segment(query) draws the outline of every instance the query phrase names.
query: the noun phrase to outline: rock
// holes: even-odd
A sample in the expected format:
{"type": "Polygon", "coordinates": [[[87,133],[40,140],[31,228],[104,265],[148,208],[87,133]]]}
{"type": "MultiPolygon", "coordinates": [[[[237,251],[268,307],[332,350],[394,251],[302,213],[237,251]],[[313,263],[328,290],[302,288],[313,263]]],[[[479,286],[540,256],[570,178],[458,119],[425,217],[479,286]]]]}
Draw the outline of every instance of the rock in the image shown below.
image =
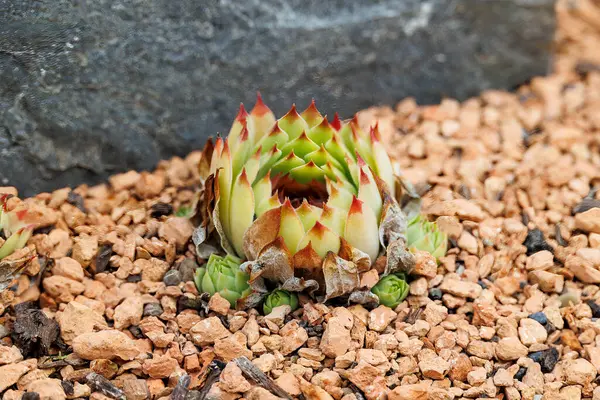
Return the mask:
{"type": "Polygon", "coordinates": [[[131,360],[138,356],[140,352],[136,346],[134,341],[122,332],[115,330],[105,330],[97,332],[90,332],[79,335],[73,341],[73,351],[80,357],[87,360],[102,359],[100,358],[109,359],[119,358],[123,360],[131,360]]]}
{"type": "Polygon", "coordinates": [[[176,270],[170,270],[165,273],[165,274],[163,278],[163,282],[164,282],[166,286],[177,286],[182,280],[180,271],[176,270]]]}
{"type": "Polygon", "coordinates": [[[152,378],[166,378],[170,376],[179,366],[177,360],[173,358],[168,355],[164,355],[145,360],[144,361],[142,367],[143,372],[147,374],[152,378]]]}
{"type": "Polygon", "coordinates": [[[216,340],[228,337],[232,334],[225,328],[218,317],[211,317],[204,319],[194,325],[190,330],[191,337],[194,343],[199,346],[205,346],[214,344],[216,340]]]}
{"type": "Polygon", "coordinates": [[[544,343],[548,336],[546,329],[537,321],[533,319],[529,318],[525,318],[520,320],[520,326],[518,330],[520,339],[522,344],[526,345],[530,345],[538,343],[544,343]]]}
{"type": "Polygon", "coordinates": [[[289,305],[282,305],[273,308],[269,314],[265,316],[265,320],[271,322],[278,327],[282,326],[285,318],[292,310],[289,305]]]}
{"type": "Polygon", "coordinates": [[[468,356],[464,354],[459,354],[451,363],[451,368],[448,375],[451,379],[464,382],[467,380],[468,374],[473,368],[472,364],[468,356]]]}
{"type": "Polygon", "coordinates": [[[575,215],[575,227],[584,231],[589,232],[596,233],[600,233],[600,208],[596,207],[588,210],[584,212],[579,213],[575,215]]]}
{"type": "Polygon", "coordinates": [[[547,293],[562,293],[564,286],[564,276],[541,270],[536,270],[531,272],[527,275],[532,284],[538,284],[539,288],[543,291],[547,293]]]}
{"type": "MultiPolygon", "coordinates": [[[[35,12],[16,4],[0,17],[1,35],[12,38],[3,47],[0,103],[7,105],[0,114],[0,139],[15,144],[0,157],[1,178],[18,186],[20,194],[26,196],[64,186],[103,181],[114,170],[148,170],[161,159],[201,147],[207,136],[227,129],[239,102],[251,100],[249,92],[260,88],[280,116],[292,103],[307,104],[313,96],[324,105],[336,105],[342,117],[373,104],[372,87],[381,87],[378,102],[392,104],[404,96],[416,96],[420,103],[436,103],[442,94],[465,99],[487,88],[511,88],[533,76],[546,74],[554,32],[553,0],[542,0],[532,4],[514,0],[491,3],[489,7],[470,7],[470,2],[462,0],[449,10],[443,2],[388,2],[385,6],[361,1],[325,3],[313,1],[294,4],[292,13],[278,1],[214,2],[198,8],[189,0],[174,8],[168,3],[156,3],[148,13],[147,4],[135,3],[116,9],[112,2],[104,0],[88,4],[84,12],[72,1],[47,1],[35,12]],[[32,43],[29,36],[33,30],[45,32],[46,40],[32,43]],[[123,49],[145,48],[144,52],[123,54],[123,49]],[[462,60],[452,65],[452,79],[446,79],[451,60],[462,60]],[[363,40],[347,41],[359,29],[363,40]],[[271,60],[269,68],[256,67],[264,60],[271,60]],[[55,66],[43,75],[39,72],[46,65],[55,66]],[[239,37],[244,37],[245,49],[238,48],[239,37]],[[289,82],[288,90],[281,90],[281,82],[289,82]],[[325,62],[323,54],[331,55],[333,62],[325,62]],[[59,89],[48,93],[46,84],[59,89]],[[344,86],[343,92],[329,89],[344,86]],[[51,100],[53,108],[44,107],[51,100]]],[[[140,181],[141,174],[130,172],[110,182],[115,189],[133,188],[140,181]]],[[[321,112],[332,116],[334,110],[324,107],[321,112]]]]}
{"type": "Polygon", "coordinates": [[[142,280],[147,280],[155,282],[160,282],[163,278],[165,274],[169,269],[169,264],[166,262],[157,258],[152,258],[149,260],[139,259],[134,262],[134,265],[139,265],[142,271],[142,280]]]}
{"type": "Polygon", "coordinates": [[[581,257],[577,256],[569,256],[565,262],[565,267],[571,270],[576,277],[580,280],[585,283],[590,283],[595,284],[600,283],[600,271],[594,268],[591,262],[581,257]]]}
{"type": "Polygon", "coordinates": [[[72,258],[78,262],[84,267],[89,266],[96,255],[98,251],[98,238],[94,236],[81,235],[75,238],[75,243],[73,246],[72,258]]]}
{"type": "Polygon", "coordinates": [[[221,373],[220,378],[218,385],[223,390],[230,393],[243,393],[249,391],[253,386],[243,377],[241,369],[233,362],[229,362],[225,367],[221,373]]]}
{"type": "Polygon", "coordinates": [[[75,295],[78,295],[84,292],[85,287],[82,283],[66,277],[57,275],[53,275],[43,280],[43,288],[49,295],[63,302],[69,302],[73,300],[75,295]]]}
{"type": "Polygon", "coordinates": [[[407,385],[402,385],[395,388],[390,392],[388,394],[388,400],[429,400],[429,395],[430,387],[424,384],[411,384],[407,385]]]}
{"type": "Polygon", "coordinates": [[[242,332],[237,332],[223,339],[216,339],[214,346],[214,352],[218,357],[227,362],[239,357],[244,356],[248,358],[252,358],[252,352],[247,347],[247,340],[245,336],[242,332]]]}
{"type": "Polygon", "coordinates": [[[149,303],[144,306],[143,313],[144,318],[145,317],[150,316],[158,316],[162,314],[163,312],[162,306],[158,303],[149,303]]]}
{"type": "Polygon", "coordinates": [[[0,394],[9,387],[13,385],[26,373],[37,367],[37,360],[33,359],[29,359],[15,364],[0,366],[0,394]]]}
{"type": "Polygon", "coordinates": [[[86,306],[73,300],[72,302],[68,303],[64,310],[56,314],[56,319],[60,327],[62,340],[69,345],[78,336],[84,333],[94,332],[95,327],[102,328],[108,326],[103,316],[86,306]]]}
{"type": "Polygon", "coordinates": [[[125,379],[122,384],[122,389],[126,396],[127,400],[144,400],[150,398],[150,394],[148,386],[145,379],[125,379]]]}
{"type": "Polygon", "coordinates": [[[441,292],[448,293],[463,298],[469,298],[474,299],[478,298],[482,291],[482,287],[476,283],[455,279],[449,278],[451,279],[445,279],[440,286],[441,292]]]}
{"type": "Polygon", "coordinates": [[[542,232],[538,229],[529,230],[524,242],[523,243],[527,249],[527,255],[530,256],[535,253],[543,251],[547,251],[552,252],[553,248],[547,243],[542,232]]]}
{"type": "Polygon", "coordinates": [[[299,396],[301,393],[300,386],[297,378],[293,373],[285,372],[281,376],[274,381],[278,385],[290,395],[293,396],[299,396]]]}
{"type": "Polygon", "coordinates": [[[343,320],[338,317],[331,317],[328,322],[326,328],[323,333],[319,348],[327,357],[334,358],[342,355],[346,353],[350,347],[351,341],[350,331],[344,323],[343,320]]]}
{"type": "Polygon", "coordinates": [[[396,318],[397,314],[387,306],[381,305],[369,312],[368,323],[369,329],[378,332],[382,331],[396,318]]]}
{"type": "Polygon", "coordinates": [[[160,238],[167,242],[174,241],[180,251],[188,242],[192,235],[194,228],[188,218],[180,217],[169,217],[160,227],[158,233],[160,238]]]}
{"type": "Polygon", "coordinates": [[[24,360],[20,350],[15,346],[8,346],[0,345],[0,365],[12,364],[24,360]]]}
{"type": "MultiPolygon", "coordinates": [[[[256,386],[244,394],[244,399],[249,400],[281,400],[281,398],[273,394],[269,391],[261,387],[256,386]]],[[[224,399],[223,397],[218,397],[219,400],[224,399]]],[[[214,399],[217,400],[217,398],[214,399]]]]}
{"type": "Polygon", "coordinates": [[[84,272],[82,266],[75,260],[69,257],[61,257],[55,261],[56,263],[52,270],[53,274],[62,276],[78,281],[82,281],[84,277],[84,272]]]}
{"type": "Polygon", "coordinates": [[[539,270],[545,270],[551,268],[554,264],[554,260],[553,262],[554,256],[550,251],[546,250],[542,250],[533,254],[527,258],[526,265],[526,269],[530,271],[539,270]]]}
{"type": "Polygon", "coordinates": [[[287,355],[293,352],[298,349],[305,344],[308,339],[308,333],[304,328],[300,326],[297,320],[292,320],[282,327],[279,333],[283,339],[282,343],[281,352],[283,355],[287,355]]]}
{"type": "Polygon", "coordinates": [[[534,352],[528,355],[533,361],[539,363],[543,373],[551,373],[555,366],[558,361],[559,355],[559,351],[553,347],[546,350],[534,352]]]}
{"type": "Polygon", "coordinates": [[[219,293],[214,293],[216,294],[212,295],[209,301],[208,306],[210,310],[222,315],[227,315],[228,311],[229,311],[231,306],[229,301],[222,297],[219,293]]]}
{"type": "Polygon", "coordinates": [[[565,379],[568,384],[573,384],[586,385],[590,384],[593,379],[597,376],[597,370],[589,361],[579,358],[568,362],[564,365],[564,369],[565,379]]]}
{"type": "Polygon", "coordinates": [[[42,379],[31,382],[28,386],[27,389],[28,392],[35,392],[39,394],[39,400],[65,400],[66,396],[60,381],[61,380],[48,378],[49,379],[42,379]]]}
{"type": "Polygon", "coordinates": [[[440,357],[434,357],[428,358],[419,362],[418,365],[422,373],[425,378],[440,380],[444,378],[446,374],[449,370],[451,366],[447,361],[440,357]]]}
{"type": "Polygon", "coordinates": [[[114,321],[114,327],[117,329],[124,329],[132,325],[138,325],[142,318],[144,309],[143,299],[139,296],[133,296],[127,298],[119,305],[115,308],[113,317],[114,321]]]}
{"type": "Polygon", "coordinates": [[[519,338],[510,336],[512,337],[506,337],[501,339],[497,344],[495,352],[498,359],[505,361],[516,360],[521,357],[525,357],[528,353],[528,349],[520,342],[519,338]]]}

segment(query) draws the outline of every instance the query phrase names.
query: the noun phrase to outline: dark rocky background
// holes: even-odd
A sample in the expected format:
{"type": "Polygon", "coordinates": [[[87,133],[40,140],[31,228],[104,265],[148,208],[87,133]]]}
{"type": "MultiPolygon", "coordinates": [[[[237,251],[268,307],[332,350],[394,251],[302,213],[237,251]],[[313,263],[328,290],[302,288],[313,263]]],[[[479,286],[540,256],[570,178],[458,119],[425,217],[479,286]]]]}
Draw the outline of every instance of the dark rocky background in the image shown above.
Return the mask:
{"type": "Polygon", "coordinates": [[[0,0],[0,185],[16,185],[24,196],[67,185],[99,182],[113,173],[130,169],[150,169],[161,159],[200,148],[208,136],[227,131],[240,101],[252,106],[256,89],[261,91],[270,107],[282,114],[293,102],[304,108],[312,96],[325,112],[339,111],[345,117],[373,104],[393,104],[405,96],[416,96],[420,103],[435,102],[445,95],[463,99],[488,88],[512,88],[533,76],[547,73],[554,25],[553,0],[152,0],[0,0]]]}

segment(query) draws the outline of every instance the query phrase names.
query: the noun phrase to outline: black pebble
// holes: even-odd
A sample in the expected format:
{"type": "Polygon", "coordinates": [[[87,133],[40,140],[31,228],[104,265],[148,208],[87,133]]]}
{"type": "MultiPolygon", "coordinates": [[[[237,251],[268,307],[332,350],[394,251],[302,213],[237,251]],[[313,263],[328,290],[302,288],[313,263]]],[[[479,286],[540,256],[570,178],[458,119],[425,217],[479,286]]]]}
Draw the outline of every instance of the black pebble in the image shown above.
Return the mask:
{"type": "Polygon", "coordinates": [[[161,305],[157,303],[149,303],[144,306],[143,316],[144,315],[145,317],[152,316],[158,316],[162,314],[163,310],[161,305]]]}
{"type": "Polygon", "coordinates": [[[442,298],[442,291],[438,288],[433,288],[429,290],[429,297],[433,300],[441,300],[442,298]]]}
{"type": "Polygon", "coordinates": [[[487,289],[487,285],[481,280],[479,280],[478,283],[479,286],[483,288],[481,289],[487,289]]]}
{"type": "Polygon", "coordinates": [[[534,361],[540,364],[543,373],[550,373],[554,368],[557,362],[559,357],[559,353],[556,348],[552,347],[552,348],[545,350],[531,353],[527,356],[534,361]]]}
{"type": "Polygon", "coordinates": [[[138,326],[133,325],[128,328],[132,335],[138,339],[144,338],[144,336],[141,330],[138,326]]]}
{"type": "Polygon", "coordinates": [[[528,256],[540,251],[547,250],[553,253],[553,249],[545,240],[543,233],[538,229],[534,229],[529,231],[525,240],[523,243],[526,247],[528,256]]]}
{"type": "Polygon", "coordinates": [[[157,218],[164,215],[169,215],[173,213],[173,209],[172,205],[166,203],[158,202],[151,206],[151,217],[156,218],[157,218]]]}
{"type": "Polygon", "coordinates": [[[592,311],[592,316],[595,318],[600,318],[600,305],[599,305],[592,300],[589,300],[586,302],[591,309],[592,311]]]}
{"type": "Polygon", "coordinates": [[[181,280],[184,282],[193,281],[195,273],[198,267],[199,267],[195,260],[191,258],[186,258],[178,265],[178,269],[181,275],[181,280]]]}
{"type": "Polygon", "coordinates": [[[181,281],[181,273],[177,270],[173,269],[166,272],[163,278],[163,282],[164,282],[166,286],[178,286],[181,281]]]}
{"type": "Polygon", "coordinates": [[[526,374],[527,370],[525,367],[520,367],[516,374],[515,374],[514,378],[520,381],[521,381],[525,374],[526,374]]]}
{"type": "Polygon", "coordinates": [[[21,400],[39,400],[40,398],[39,394],[35,392],[27,392],[22,395],[21,400]]]}
{"type": "Polygon", "coordinates": [[[62,380],[61,383],[61,385],[64,391],[67,396],[73,396],[74,392],[74,386],[73,382],[66,380],[62,380]]]}
{"type": "Polygon", "coordinates": [[[543,325],[546,325],[548,321],[547,318],[547,316],[542,312],[537,312],[530,315],[529,314],[529,318],[534,320],[538,322],[543,325]]]}
{"type": "Polygon", "coordinates": [[[133,283],[137,283],[137,282],[141,281],[141,274],[136,274],[134,275],[129,275],[127,278],[127,282],[133,283]]]}

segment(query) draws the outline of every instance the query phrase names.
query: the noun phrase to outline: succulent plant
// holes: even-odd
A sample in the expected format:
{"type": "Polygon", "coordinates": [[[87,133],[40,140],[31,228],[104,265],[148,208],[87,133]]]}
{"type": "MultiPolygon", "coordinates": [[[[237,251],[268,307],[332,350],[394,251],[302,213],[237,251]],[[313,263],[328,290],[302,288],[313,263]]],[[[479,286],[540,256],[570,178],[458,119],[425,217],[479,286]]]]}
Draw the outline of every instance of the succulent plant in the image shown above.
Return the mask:
{"type": "Polygon", "coordinates": [[[227,253],[254,262],[247,267],[252,283],[260,277],[280,284],[293,281],[296,289],[314,285],[327,292],[328,298],[350,293],[358,284],[358,273],[369,269],[380,253],[390,242],[403,238],[406,222],[394,195],[397,188],[396,177],[376,124],[367,133],[360,128],[356,117],[343,123],[336,114],[331,121],[319,113],[314,102],[300,114],[294,106],[278,121],[259,95],[255,106],[249,114],[242,105],[226,139],[218,138],[215,143],[207,142],[200,164],[200,174],[205,180],[199,211],[206,231],[197,245],[214,231],[218,233],[221,246],[227,253]]]}
{"type": "Polygon", "coordinates": [[[235,308],[238,299],[246,297],[251,291],[248,282],[249,275],[240,270],[240,260],[236,257],[231,255],[227,255],[223,257],[216,254],[212,254],[205,266],[198,268],[194,278],[196,286],[200,292],[209,293],[211,296],[217,293],[230,302],[231,307],[235,308]]]}
{"type": "Polygon", "coordinates": [[[265,299],[263,306],[263,311],[266,316],[272,312],[273,308],[284,305],[289,305],[293,311],[297,309],[299,304],[297,294],[284,290],[276,289],[269,294],[265,299]]]}
{"type": "Polygon", "coordinates": [[[0,260],[10,255],[16,250],[23,248],[32,234],[35,224],[29,223],[28,212],[26,209],[21,209],[9,211],[7,209],[7,201],[9,197],[8,195],[2,195],[0,198],[0,228],[7,239],[3,243],[0,247],[0,260]]]}
{"type": "Polygon", "coordinates": [[[407,239],[409,248],[414,248],[419,250],[428,252],[437,259],[446,255],[448,239],[446,233],[440,231],[436,223],[428,221],[425,217],[418,215],[409,221],[407,231],[407,239]]]}
{"type": "Polygon", "coordinates": [[[407,296],[410,288],[405,279],[405,275],[400,273],[395,273],[383,277],[378,282],[371,290],[379,299],[380,304],[382,304],[393,309],[399,305],[407,296]]]}

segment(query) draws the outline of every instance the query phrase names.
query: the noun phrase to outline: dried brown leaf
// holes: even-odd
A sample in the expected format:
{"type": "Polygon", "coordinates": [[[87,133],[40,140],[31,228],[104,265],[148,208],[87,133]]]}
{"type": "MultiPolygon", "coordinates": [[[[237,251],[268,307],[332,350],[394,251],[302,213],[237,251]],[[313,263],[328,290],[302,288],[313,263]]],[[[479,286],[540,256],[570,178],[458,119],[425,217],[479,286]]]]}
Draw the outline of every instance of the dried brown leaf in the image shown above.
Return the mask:
{"type": "Polygon", "coordinates": [[[351,261],[345,260],[332,252],[328,252],[323,262],[323,271],[325,283],[325,293],[326,291],[325,301],[337,297],[351,293],[360,285],[360,279],[356,265],[351,261]]]}

